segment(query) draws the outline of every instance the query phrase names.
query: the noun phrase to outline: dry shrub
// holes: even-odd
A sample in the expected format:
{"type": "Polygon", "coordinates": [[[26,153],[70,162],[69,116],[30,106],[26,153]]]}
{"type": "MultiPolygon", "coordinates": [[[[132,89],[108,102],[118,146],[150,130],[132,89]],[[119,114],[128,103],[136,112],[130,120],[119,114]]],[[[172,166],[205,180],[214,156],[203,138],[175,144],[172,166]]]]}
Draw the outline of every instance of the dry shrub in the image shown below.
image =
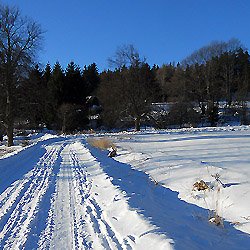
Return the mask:
{"type": "MultiPolygon", "coordinates": [[[[215,205],[215,207],[213,210],[209,208],[205,198],[206,196],[203,197],[205,203],[208,209],[208,219],[209,223],[213,224],[217,226],[222,226],[220,227],[224,228],[224,225],[223,218],[218,214],[219,210],[219,203],[221,203],[220,198],[220,192],[221,190],[219,186],[217,189],[217,197],[215,205]]],[[[193,191],[204,191],[204,195],[206,190],[211,190],[209,186],[202,180],[201,180],[193,184],[193,191]]],[[[218,177],[218,175],[215,176],[218,177]]]]}
{"type": "Polygon", "coordinates": [[[116,149],[114,144],[110,138],[106,137],[103,137],[99,138],[90,138],[88,139],[88,143],[89,143],[91,147],[95,147],[101,150],[106,150],[110,148],[116,149]]]}
{"type": "Polygon", "coordinates": [[[210,219],[209,218],[209,223],[211,223],[217,226],[220,226],[224,228],[223,218],[218,215],[216,211],[213,211],[213,215],[211,215],[213,216],[209,215],[210,219]]]}
{"type": "Polygon", "coordinates": [[[217,190],[217,194],[216,207],[214,211],[213,209],[213,214],[212,216],[209,211],[209,215],[209,222],[216,225],[216,226],[220,226],[224,228],[223,218],[222,217],[218,215],[219,208],[220,194],[220,188],[219,186],[217,190]]]}
{"type": "Polygon", "coordinates": [[[209,189],[209,188],[206,183],[202,180],[199,182],[194,183],[193,188],[193,190],[198,190],[199,191],[209,189]]]}

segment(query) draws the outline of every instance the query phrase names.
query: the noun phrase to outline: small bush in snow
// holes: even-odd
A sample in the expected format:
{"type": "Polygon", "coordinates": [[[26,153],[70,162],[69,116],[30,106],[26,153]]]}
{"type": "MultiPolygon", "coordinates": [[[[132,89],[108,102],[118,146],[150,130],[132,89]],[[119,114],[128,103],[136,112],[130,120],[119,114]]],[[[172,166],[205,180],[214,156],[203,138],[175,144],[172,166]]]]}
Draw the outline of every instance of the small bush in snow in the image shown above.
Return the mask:
{"type": "Polygon", "coordinates": [[[194,183],[193,188],[193,190],[198,190],[199,191],[209,189],[208,185],[202,180],[199,182],[194,183]]]}
{"type": "Polygon", "coordinates": [[[213,224],[217,226],[222,226],[224,228],[223,218],[218,215],[216,211],[213,211],[213,215],[211,217],[210,215],[209,222],[209,223],[213,224]]]}
{"type": "Polygon", "coordinates": [[[109,150],[107,149],[111,148],[115,150],[115,146],[110,138],[106,137],[102,137],[100,138],[90,138],[88,139],[88,143],[89,143],[91,147],[95,147],[101,150],[109,150]]]}
{"type": "Polygon", "coordinates": [[[215,206],[215,208],[216,209],[212,210],[212,215],[209,211],[209,223],[211,223],[217,226],[222,226],[224,228],[223,218],[218,214],[219,210],[219,203],[221,203],[220,198],[220,191],[221,191],[220,187],[218,187],[217,192],[217,198],[215,206]]]}

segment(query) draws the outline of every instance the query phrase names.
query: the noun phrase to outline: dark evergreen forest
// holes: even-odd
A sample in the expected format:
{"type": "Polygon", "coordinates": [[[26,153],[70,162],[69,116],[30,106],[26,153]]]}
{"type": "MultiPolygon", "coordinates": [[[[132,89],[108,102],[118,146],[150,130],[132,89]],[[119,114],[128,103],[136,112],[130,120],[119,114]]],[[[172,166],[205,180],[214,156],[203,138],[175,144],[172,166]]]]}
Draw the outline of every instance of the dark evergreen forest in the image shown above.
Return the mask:
{"type": "MultiPolygon", "coordinates": [[[[81,68],[72,61],[64,70],[58,61],[52,66],[48,63],[43,70],[37,64],[29,68],[27,72],[19,77],[14,96],[15,110],[14,128],[19,129],[51,129],[64,132],[71,132],[92,129],[126,129],[134,127],[137,131],[142,126],[152,126],[159,128],[209,125],[214,126],[225,123],[224,115],[219,113],[219,107],[222,102],[230,117],[236,117],[241,124],[248,124],[248,110],[247,103],[249,99],[250,77],[250,59],[248,51],[234,39],[235,44],[231,47],[225,42],[214,42],[207,46],[196,51],[181,63],[169,63],[161,66],[155,65],[149,66],[145,58],[141,59],[136,49],[131,45],[120,48],[131,59],[120,64],[113,65],[114,69],[110,69],[99,73],[96,63],[81,68]],[[210,58],[205,58],[205,53],[201,53],[204,48],[208,49],[206,55],[210,58]]],[[[5,116],[6,107],[5,102],[6,96],[2,84],[0,88],[1,104],[0,109],[1,117],[5,116]]],[[[121,56],[116,53],[114,57],[121,56]]],[[[4,126],[0,129],[4,132],[4,126]]]]}

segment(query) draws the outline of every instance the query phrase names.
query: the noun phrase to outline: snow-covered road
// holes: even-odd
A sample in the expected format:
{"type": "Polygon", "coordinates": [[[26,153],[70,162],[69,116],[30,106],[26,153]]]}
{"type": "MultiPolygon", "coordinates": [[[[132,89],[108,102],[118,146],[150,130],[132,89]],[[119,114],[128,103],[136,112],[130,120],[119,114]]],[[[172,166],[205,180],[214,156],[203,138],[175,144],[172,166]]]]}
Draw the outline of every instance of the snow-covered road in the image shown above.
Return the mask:
{"type": "MultiPolygon", "coordinates": [[[[145,159],[135,152],[128,156],[128,149],[120,149],[120,154],[116,159],[108,158],[106,153],[90,147],[86,141],[86,136],[71,136],[67,137],[57,137],[46,140],[40,140],[16,154],[0,160],[0,249],[120,249],[200,249],[249,249],[250,243],[249,235],[237,230],[229,223],[225,222],[225,228],[217,227],[209,224],[206,219],[201,218],[207,216],[207,210],[179,199],[178,193],[174,192],[162,185],[156,184],[149,175],[140,169],[140,160],[145,159]],[[127,157],[134,157],[134,163],[139,162],[139,167],[128,163],[127,157]]],[[[163,162],[158,162],[155,156],[154,164],[158,165],[156,178],[160,178],[162,169],[158,166],[163,162]]],[[[125,147],[128,143],[121,140],[121,145],[125,147]]],[[[155,141],[151,146],[157,146],[155,141]]],[[[154,154],[160,154],[155,149],[154,154]]],[[[143,145],[141,141],[138,145],[143,145]]],[[[150,158],[145,161],[150,162],[150,158]]]]}
{"type": "MultiPolygon", "coordinates": [[[[152,249],[156,245],[158,250],[171,248],[168,240],[163,236],[153,233],[142,235],[153,230],[155,226],[146,221],[135,211],[130,210],[125,195],[111,183],[109,176],[102,171],[100,164],[83,144],[74,140],[53,140],[46,143],[40,143],[16,155],[1,161],[1,167],[7,175],[16,180],[3,191],[0,197],[0,243],[1,249],[103,249],[132,249],[136,247],[142,249],[152,249]],[[46,152],[34,162],[34,155],[39,155],[41,148],[46,152]],[[10,170],[5,170],[10,163],[15,161],[15,166],[10,166],[10,170]],[[23,168],[24,174],[19,172],[19,168],[23,168]]],[[[9,177],[1,176],[1,180],[9,177]]]]}

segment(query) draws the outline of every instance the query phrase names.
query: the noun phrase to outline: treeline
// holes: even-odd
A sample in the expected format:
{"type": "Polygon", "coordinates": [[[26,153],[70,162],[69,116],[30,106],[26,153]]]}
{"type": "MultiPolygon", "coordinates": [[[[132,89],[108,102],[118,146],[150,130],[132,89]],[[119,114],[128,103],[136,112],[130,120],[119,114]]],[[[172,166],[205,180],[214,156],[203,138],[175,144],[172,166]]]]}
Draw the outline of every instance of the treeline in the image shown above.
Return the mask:
{"type": "MultiPolygon", "coordinates": [[[[244,124],[248,124],[247,113],[248,113],[247,102],[249,100],[250,80],[250,60],[248,51],[244,49],[237,39],[233,39],[228,42],[232,47],[223,42],[221,43],[215,42],[208,46],[202,48],[194,53],[180,64],[176,66],[171,64],[163,66],[157,70],[157,78],[161,86],[162,92],[162,101],[172,102],[176,105],[172,106],[175,117],[179,119],[178,123],[180,126],[186,123],[197,124],[205,122],[214,127],[219,120],[219,113],[218,115],[219,102],[224,102],[226,106],[231,108],[232,116],[238,113],[240,122],[244,124]],[[194,113],[193,110],[198,105],[199,107],[198,112],[194,113]],[[204,48],[210,53],[204,53],[204,48]],[[209,54],[210,58],[203,59],[209,54]],[[189,117],[187,112],[192,111],[189,117]],[[216,49],[218,47],[227,49],[216,49]]],[[[165,118],[168,119],[169,114],[165,114],[165,118]]]]}
{"type": "Polygon", "coordinates": [[[91,127],[90,120],[93,113],[93,103],[88,101],[87,96],[96,96],[99,101],[95,105],[101,105],[93,114],[98,114],[98,126],[108,129],[116,128],[123,129],[134,127],[138,131],[143,124],[160,128],[165,128],[175,125],[181,127],[185,125],[197,126],[203,124],[215,126],[221,117],[219,115],[219,102],[223,102],[232,112],[231,117],[237,112],[240,116],[240,121],[243,125],[248,123],[248,114],[247,102],[249,97],[250,79],[250,58],[248,53],[237,39],[233,39],[227,42],[213,42],[208,46],[206,46],[195,52],[181,63],[173,63],[150,67],[145,58],[141,57],[133,45],[119,47],[112,58],[109,58],[110,67],[115,69],[98,73],[97,65],[94,63],[82,70],[72,62],[63,70],[58,62],[52,70],[48,64],[44,71],[40,71],[37,67],[31,70],[28,76],[19,87],[21,97],[27,96],[22,101],[24,105],[22,113],[28,119],[32,127],[36,127],[40,124],[45,124],[49,128],[70,132],[77,130],[87,129],[91,127]]]}
{"type": "Polygon", "coordinates": [[[101,73],[101,83],[98,90],[98,94],[104,109],[103,116],[103,120],[104,124],[110,127],[131,126],[131,121],[135,121],[135,129],[139,129],[139,124],[152,125],[158,128],[166,128],[170,126],[177,125],[181,127],[187,124],[194,126],[204,123],[208,125],[215,126],[220,118],[223,123],[223,119],[219,115],[219,102],[224,102],[232,113],[227,115],[233,116],[237,114],[242,124],[248,124],[248,113],[247,102],[249,98],[250,78],[250,60],[248,52],[238,39],[232,39],[227,42],[219,42],[215,41],[210,44],[196,51],[180,63],[173,63],[157,66],[150,67],[132,45],[118,48],[113,58],[108,60],[117,68],[112,71],[109,70],[101,73]],[[152,103],[161,103],[161,105],[156,104],[152,106],[152,103]]]}
{"type": "MultiPolygon", "coordinates": [[[[214,126],[219,121],[218,106],[221,100],[230,107],[238,107],[232,110],[242,115],[241,123],[248,124],[247,114],[248,110],[246,104],[249,98],[250,78],[250,58],[247,50],[245,50],[238,40],[233,40],[233,46],[229,48],[231,40],[227,43],[214,42],[206,46],[207,52],[202,54],[204,47],[195,52],[181,63],[172,63],[150,67],[145,58],[141,58],[138,52],[133,45],[119,47],[112,58],[109,58],[110,67],[114,70],[106,70],[100,73],[95,63],[81,68],[73,62],[69,63],[66,69],[62,68],[59,62],[52,66],[48,63],[44,69],[40,69],[38,65],[34,66],[19,78],[18,84],[15,90],[13,102],[15,106],[15,127],[39,129],[45,128],[67,132],[72,132],[91,128],[91,118],[94,113],[98,122],[95,126],[111,129],[115,128],[122,129],[133,127],[138,131],[143,124],[159,128],[165,128],[175,125],[182,127],[186,124],[197,126],[204,123],[214,126]],[[98,101],[94,103],[90,101],[89,96],[95,96],[98,101]],[[211,57],[204,60],[205,54],[211,57]]],[[[1,91],[1,113],[3,116],[5,111],[4,98],[4,91],[1,91]]]]}

